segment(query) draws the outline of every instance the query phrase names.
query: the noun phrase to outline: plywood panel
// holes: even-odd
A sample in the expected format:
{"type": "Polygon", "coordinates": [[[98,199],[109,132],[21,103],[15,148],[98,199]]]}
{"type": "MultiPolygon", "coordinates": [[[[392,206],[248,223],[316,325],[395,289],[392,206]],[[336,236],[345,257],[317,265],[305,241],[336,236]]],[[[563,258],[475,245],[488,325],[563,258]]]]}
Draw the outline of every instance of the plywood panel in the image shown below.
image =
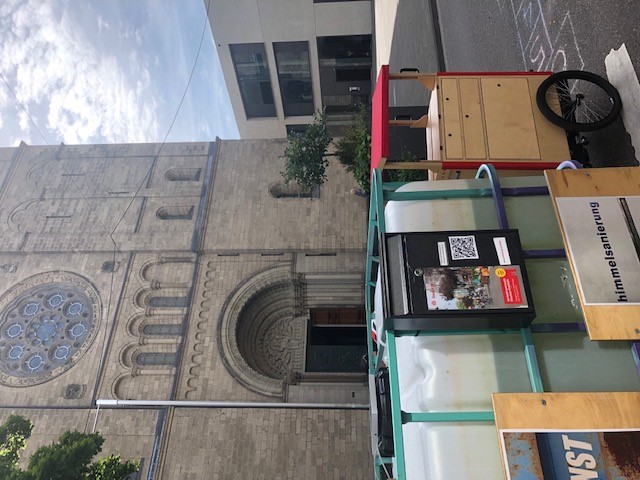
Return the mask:
{"type": "Polygon", "coordinates": [[[444,138],[446,159],[459,159],[463,158],[463,148],[462,129],[459,110],[460,106],[459,104],[458,83],[456,79],[452,78],[443,78],[440,82],[441,95],[440,96],[444,129],[444,138]]]}
{"type": "Polygon", "coordinates": [[[640,428],[640,392],[609,392],[603,393],[582,392],[578,393],[494,393],[492,399],[497,429],[558,429],[562,430],[581,429],[607,429],[640,428]]]}
{"type": "Polygon", "coordinates": [[[459,83],[461,110],[464,140],[465,156],[468,159],[486,159],[486,152],[484,126],[480,98],[478,78],[460,78],[459,83]]]}
{"type": "Polygon", "coordinates": [[[428,113],[429,117],[429,123],[427,129],[427,141],[431,146],[429,149],[430,155],[427,160],[434,160],[438,161],[441,160],[441,134],[440,127],[441,129],[439,106],[439,95],[435,90],[431,95],[428,113]]]}
{"type": "MultiPolygon", "coordinates": [[[[565,229],[558,213],[556,198],[563,197],[629,196],[640,195],[640,169],[635,166],[625,168],[614,168],[567,170],[556,171],[552,170],[545,171],[545,175],[565,244],[567,246],[567,239],[565,229]]],[[[593,340],[640,340],[640,305],[584,305],[585,301],[581,290],[577,289],[581,303],[589,336],[593,340]]],[[[573,261],[570,257],[569,260],[574,277],[579,277],[573,261]]]]}
{"type": "Polygon", "coordinates": [[[521,159],[533,160],[540,159],[540,154],[533,116],[532,106],[527,77],[514,78],[487,77],[481,79],[482,97],[484,107],[489,155],[492,159],[514,160],[521,159]]]}
{"type": "MultiPolygon", "coordinates": [[[[536,95],[538,87],[546,78],[542,76],[531,76],[527,78],[529,84],[530,96],[533,109],[533,114],[540,152],[541,160],[547,162],[557,161],[559,163],[564,160],[569,160],[571,156],[565,131],[548,121],[542,114],[536,104],[536,95]]],[[[549,99],[551,108],[559,113],[560,109],[558,97],[550,92],[549,99]]]]}

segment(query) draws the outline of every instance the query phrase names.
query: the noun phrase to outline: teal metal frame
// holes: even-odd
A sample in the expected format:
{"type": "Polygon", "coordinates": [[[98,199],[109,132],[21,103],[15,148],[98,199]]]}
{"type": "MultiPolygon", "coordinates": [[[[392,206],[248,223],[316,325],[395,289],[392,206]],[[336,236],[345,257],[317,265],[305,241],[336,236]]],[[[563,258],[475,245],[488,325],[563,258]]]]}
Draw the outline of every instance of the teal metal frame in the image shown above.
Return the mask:
{"type": "MultiPolygon", "coordinates": [[[[502,196],[507,190],[511,190],[513,195],[527,195],[526,188],[522,189],[523,193],[514,193],[515,189],[501,189],[497,172],[492,165],[481,165],[475,178],[482,178],[485,174],[489,177],[491,188],[446,190],[410,192],[395,192],[403,183],[383,183],[381,170],[375,169],[372,173],[369,216],[365,289],[365,306],[367,315],[368,361],[369,375],[375,375],[381,367],[385,347],[382,341],[378,351],[374,353],[373,332],[374,309],[373,304],[378,268],[384,261],[378,251],[382,249],[386,229],[384,213],[384,206],[387,201],[432,200],[440,199],[493,197],[500,228],[507,229],[508,225],[502,196]]],[[[394,479],[407,480],[402,429],[403,425],[410,422],[494,422],[494,411],[462,412],[438,412],[418,413],[404,412],[401,405],[396,350],[396,337],[403,335],[459,335],[496,334],[520,334],[531,385],[532,392],[544,392],[544,386],[539,367],[531,328],[508,330],[484,330],[460,332],[395,332],[391,330],[386,330],[386,347],[388,351],[388,364],[395,459],[376,457],[374,462],[375,478],[379,478],[379,469],[382,463],[389,463],[395,460],[394,479]]],[[[571,331],[581,331],[580,326],[571,324],[566,327],[571,331]]],[[[555,331],[551,325],[544,325],[551,331],[555,331]]],[[[383,315],[386,319],[389,312],[383,311],[383,315]]],[[[382,336],[383,332],[377,334],[382,336]]]]}

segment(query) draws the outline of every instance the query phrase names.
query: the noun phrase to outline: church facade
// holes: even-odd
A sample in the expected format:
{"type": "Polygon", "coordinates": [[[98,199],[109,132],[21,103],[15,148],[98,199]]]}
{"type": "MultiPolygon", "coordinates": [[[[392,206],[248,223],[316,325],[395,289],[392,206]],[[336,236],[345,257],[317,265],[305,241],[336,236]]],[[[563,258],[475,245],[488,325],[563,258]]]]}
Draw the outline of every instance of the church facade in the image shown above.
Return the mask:
{"type": "Polygon", "coordinates": [[[338,164],[330,164],[327,182],[317,191],[304,192],[282,183],[284,140],[219,140],[213,143],[59,146],[26,146],[0,149],[0,416],[16,412],[34,420],[35,428],[26,455],[68,429],[100,432],[106,437],[105,452],[143,460],[143,478],[181,479],[243,478],[367,478],[371,463],[367,411],[349,409],[347,405],[368,403],[364,360],[363,274],[366,237],[366,201],[349,193],[354,183],[338,164]],[[94,409],[97,399],[212,401],[229,403],[227,408],[194,408],[154,405],[133,409],[94,409]],[[283,409],[283,403],[322,403],[335,405],[335,409],[283,409]],[[274,408],[238,408],[237,402],[273,403],[274,408]]]}

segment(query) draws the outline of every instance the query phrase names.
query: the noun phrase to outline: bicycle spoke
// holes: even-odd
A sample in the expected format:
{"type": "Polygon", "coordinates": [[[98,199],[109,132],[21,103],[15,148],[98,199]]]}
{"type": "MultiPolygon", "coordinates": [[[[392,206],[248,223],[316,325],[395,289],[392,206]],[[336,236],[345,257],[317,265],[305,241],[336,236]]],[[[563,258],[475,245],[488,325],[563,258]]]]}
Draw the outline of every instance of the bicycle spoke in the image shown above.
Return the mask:
{"type": "Polygon", "coordinates": [[[583,100],[584,102],[588,102],[592,107],[594,111],[599,113],[601,117],[604,117],[609,114],[610,110],[605,110],[602,106],[597,104],[593,101],[585,97],[583,100]]]}
{"type": "Polygon", "coordinates": [[[576,121],[579,123],[592,123],[595,121],[594,120],[589,114],[590,110],[588,108],[584,108],[584,109],[579,110],[579,114],[580,112],[582,116],[586,117],[587,121],[588,122],[583,122],[578,120],[578,115],[576,115],[576,121]]]}

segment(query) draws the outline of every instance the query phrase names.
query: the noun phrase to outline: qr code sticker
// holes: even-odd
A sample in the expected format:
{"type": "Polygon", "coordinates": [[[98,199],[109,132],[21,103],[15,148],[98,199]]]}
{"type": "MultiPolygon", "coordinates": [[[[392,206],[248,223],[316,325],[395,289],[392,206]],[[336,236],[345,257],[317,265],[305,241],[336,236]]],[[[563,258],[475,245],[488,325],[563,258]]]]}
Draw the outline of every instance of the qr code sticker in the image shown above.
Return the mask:
{"type": "Polygon", "coordinates": [[[474,236],[457,236],[453,237],[449,237],[449,241],[452,261],[453,260],[479,259],[476,241],[474,236]]]}

